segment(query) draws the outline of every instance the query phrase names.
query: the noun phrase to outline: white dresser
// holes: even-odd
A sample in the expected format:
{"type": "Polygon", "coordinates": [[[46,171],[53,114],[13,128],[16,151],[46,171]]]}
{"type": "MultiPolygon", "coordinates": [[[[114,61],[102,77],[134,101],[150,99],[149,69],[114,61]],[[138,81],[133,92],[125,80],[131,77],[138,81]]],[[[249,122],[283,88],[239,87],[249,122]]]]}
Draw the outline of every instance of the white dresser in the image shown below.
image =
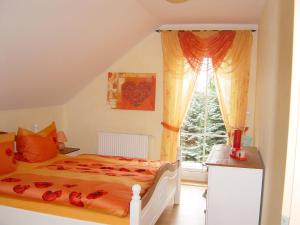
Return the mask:
{"type": "Polygon", "coordinates": [[[216,145],[213,148],[206,163],[208,167],[208,182],[207,197],[206,220],[206,225],[259,225],[260,221],[261,198],[263,177],[263,163],[259,153],[255,147],[249,147],[245,148],[248,159],[247,161],[239,161],[232,159],[229,155],[230,148],[223,145],[216,145]]]}

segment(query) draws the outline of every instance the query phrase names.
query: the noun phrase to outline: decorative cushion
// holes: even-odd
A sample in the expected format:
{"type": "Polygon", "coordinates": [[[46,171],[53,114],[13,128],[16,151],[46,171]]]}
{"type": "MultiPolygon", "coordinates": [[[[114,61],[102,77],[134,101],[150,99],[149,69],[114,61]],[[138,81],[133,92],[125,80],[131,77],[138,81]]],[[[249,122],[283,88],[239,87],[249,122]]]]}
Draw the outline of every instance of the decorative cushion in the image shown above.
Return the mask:
{"type": "Polygon", "coordinates": [[[19,128],[16,140],[17,148],[17,159],[29,162],[38,162],[45,161],[54,157],[58,154],[57,142],[56,127],[53,121],[49,126],[37,133],[35,133],[27,129],[19,128]]]}
{"type": "Polygon", "coordinates": [[[14,159],[14,151],[13,153],[14,146],[15,134],[9,133],[11,134],[0,134],[0,175],[12,172],[16,170],[16,162],[14,159]]]}
{"type": "Polygon", "coordinates": [[[29,130],[23,128],[19,128],[18,131],[18,135],[22,136],[35,135],[33,134],[39,135],[43,137],[47,137],[51,138],[54,142],[56,145],[57,141],[57,137],[56,126],[55,122],[52,122],[51,124],[37,133],[35,133],[29,130]]]}

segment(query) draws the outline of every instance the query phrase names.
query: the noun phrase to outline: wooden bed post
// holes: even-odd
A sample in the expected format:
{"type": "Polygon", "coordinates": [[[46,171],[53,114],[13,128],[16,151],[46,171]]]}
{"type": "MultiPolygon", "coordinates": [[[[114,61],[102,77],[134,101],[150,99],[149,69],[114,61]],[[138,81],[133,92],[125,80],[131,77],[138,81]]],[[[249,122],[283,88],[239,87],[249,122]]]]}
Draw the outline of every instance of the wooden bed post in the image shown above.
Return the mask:
{"type": "Polygon", "coordinates": [[[130,225],[142,225],[140,224],[141,214],[141,198],[140,196],[141,186],[137,184],[134,184],[132,187],[132,193],[133,191],[132,199],[130,203],[130,225]]]}
{"type": "Polygon", "coordinates": [[[177,179],[176,190],[174,198],[174,204],[180,204],[180,200],[181,186],[181,166],[182,160],[181,153],[181,149],[182,148],[178,147],[177,156],[177,161],[179,161],[179,165],[177,175],[177,179]]]}

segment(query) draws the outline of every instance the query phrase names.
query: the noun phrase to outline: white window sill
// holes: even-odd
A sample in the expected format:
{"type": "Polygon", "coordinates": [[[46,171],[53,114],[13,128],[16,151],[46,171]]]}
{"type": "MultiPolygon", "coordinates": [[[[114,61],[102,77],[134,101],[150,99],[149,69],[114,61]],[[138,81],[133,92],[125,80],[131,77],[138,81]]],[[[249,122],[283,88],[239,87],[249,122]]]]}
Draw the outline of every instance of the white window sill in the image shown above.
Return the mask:
{"type": "Polygon", "coordinates": [[[201,182],[203,183],[207,182],[207,171],[206,167],[202,165],[202,163],[184,162],[182,162],[182,178],[183,180],[201,182]]]}
{"type": "Polygon", "coordinates": [[[205,165],[204,167],[202,163],[188,162],[182,162],[182,168],[183,170],[192,171],[205,171],[206,169],[205,165]]]}

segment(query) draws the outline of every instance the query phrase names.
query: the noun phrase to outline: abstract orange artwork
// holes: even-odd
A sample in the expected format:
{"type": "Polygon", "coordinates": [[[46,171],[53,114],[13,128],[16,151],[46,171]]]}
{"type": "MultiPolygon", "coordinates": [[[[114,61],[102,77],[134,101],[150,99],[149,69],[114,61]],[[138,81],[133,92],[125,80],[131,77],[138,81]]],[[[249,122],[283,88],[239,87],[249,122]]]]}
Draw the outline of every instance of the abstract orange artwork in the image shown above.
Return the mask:
{"type": "Polygon", "coordinates": [[[116,109],[139,110],[155,111],[155,100],[156,78],[156,74],[152,73],[118,73],[108,72],[108,84],[107,101],[111,108],[116,109]]]}

